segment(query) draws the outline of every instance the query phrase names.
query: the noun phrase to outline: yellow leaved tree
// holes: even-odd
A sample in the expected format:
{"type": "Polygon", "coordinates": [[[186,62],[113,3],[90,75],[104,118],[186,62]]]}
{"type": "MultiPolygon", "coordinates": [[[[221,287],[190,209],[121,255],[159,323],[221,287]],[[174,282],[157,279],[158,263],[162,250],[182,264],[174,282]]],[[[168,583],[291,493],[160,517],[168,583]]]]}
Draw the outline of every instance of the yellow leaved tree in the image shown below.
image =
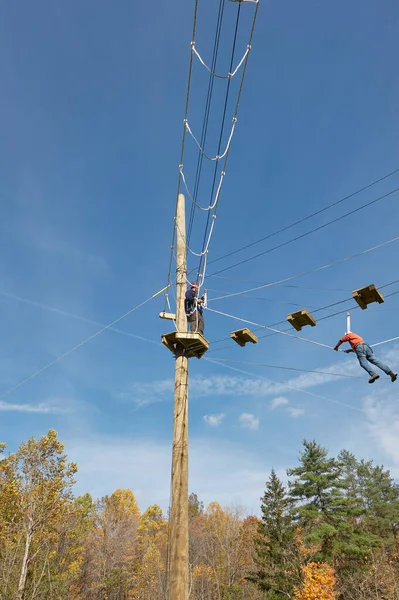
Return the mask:
{"type": "Polygon", "coordinates": [[[8,553],[12,558],[7,575],[1,582],[4,597],[11,597],[15,600],[22,600],[27,593],[28,569],[32,576],[28,580],[32,589],[32,595],[46,572],[53,549],[57,541],[60,527],[68,511],[72,496],[71,490],[77,468],[76,464],[67,462],[67,458],[64,452],[64,446],[58,439],[56,431],[51,430],[38,440],[32,437],[27,442],[23,442],[17,451],[8,455],[0,463],[0,526],[6,539],[8,553]]]}
{"type": "Polygon", "coordinates": [[[336,580],[334,569],[329,565],[325,563],[320,563],[312,562],[301,567],[304,579],[301,588],[295,592],[295,600],[336,600],[337,594],[335,590],[336,580]]]}

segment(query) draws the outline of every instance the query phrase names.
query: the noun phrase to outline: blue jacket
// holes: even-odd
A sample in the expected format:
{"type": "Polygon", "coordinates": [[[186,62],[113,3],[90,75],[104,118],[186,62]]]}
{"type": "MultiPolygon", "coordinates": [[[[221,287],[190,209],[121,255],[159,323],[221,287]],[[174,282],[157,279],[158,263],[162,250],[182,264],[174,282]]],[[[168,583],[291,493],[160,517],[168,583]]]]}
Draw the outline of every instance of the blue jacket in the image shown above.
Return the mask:
{"type": "MultiPolygon", "coordinates": [[[[187,315],[190,315],[193,310],[194,310],[195,306],[195,300],[196,294],[194,290],[190,288],[186,293],[185,298],[185,310],[187,315]]],[[[202,305],[198,303],[197,305],[197,309],[200,314],[202,314],[203,310],[203,306],[202,305]]]]}

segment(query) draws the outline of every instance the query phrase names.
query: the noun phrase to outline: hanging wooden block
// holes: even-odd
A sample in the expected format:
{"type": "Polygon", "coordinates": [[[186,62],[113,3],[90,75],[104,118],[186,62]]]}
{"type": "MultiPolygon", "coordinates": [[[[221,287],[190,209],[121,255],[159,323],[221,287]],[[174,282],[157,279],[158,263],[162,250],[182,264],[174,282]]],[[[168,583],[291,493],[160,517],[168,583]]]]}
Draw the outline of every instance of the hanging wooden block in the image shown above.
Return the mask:
{"type": "Polygon", "coordinates": [[[231,338],[238,344],[243,347],[248,342],[254,343],[254,344],[258,342],[258,339],[256,335],[252,333],[249,329],[245,328],[244,329],[238,330],[231,333],[231,338]]]}
{"type": "Polygon", "coordinates": [[[175,355],[179,343],[186,349],[188,358],[195,357],[199,359],[202,357],[209,348],[209,343],[199,332],[175,332],[177,331],[162,335],[162,343],[175,355]]]}
{"type": "Polygon", "coordinates": [[[168,313],[163,311],[164,312],[159,313],[159,317],[163,319],[172,320],[176,321],[176,315],[172,313],[168,313]]]}
{"type": "Polygon", "coordinates": [[[352,292],[352,295],[355,300],[362,309],[367,309],[367,305],[376,302],[380,303],[380,304],[384,302],[384,297],[379,291],[374,284],[372,284],[366,287],[358,289],[352,292]]]}
{"type": "Polygon", "coordinates": [[[307,310],[303,309],[294,313],[292,313],[287,316],[287,320],[297,331],[301,331],[302,327],[309,325],[313,327],[316,325],[316,321],[314,318],[307,310]]]}

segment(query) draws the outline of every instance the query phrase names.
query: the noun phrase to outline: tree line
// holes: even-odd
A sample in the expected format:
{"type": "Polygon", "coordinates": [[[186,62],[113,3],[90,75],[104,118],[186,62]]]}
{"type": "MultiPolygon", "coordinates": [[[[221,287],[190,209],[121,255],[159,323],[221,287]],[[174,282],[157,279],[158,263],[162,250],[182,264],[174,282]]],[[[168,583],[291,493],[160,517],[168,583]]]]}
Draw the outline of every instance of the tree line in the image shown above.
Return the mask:
{"type": "MultiPolygon", "coordinates": [[[[399,600],[399,489],[388,471],[370,461],[359,460],[345,449],[336,458],[315,441],[304,440],[297,466],[287,470],[288,482],[286,486],[272,469],[261,500],[261,516],[245,516],[238,507],[222,507],[215,501],[205,508],[195,493],[189,496],[190,582],[190,600],[399,600]]],[[[120,489],[96,501],[90,494],[74,497],[73,490],[78,468],[76,464],[69,462],[56,432],[51,429],[45,436],[23,442],[16,452],[6,454],[4,443],[0,447],[0,600],[163,600],[167,599],[169,549],[170,545],[168,516],[156,504],[141,512],[130,489],[120,489]]]]}

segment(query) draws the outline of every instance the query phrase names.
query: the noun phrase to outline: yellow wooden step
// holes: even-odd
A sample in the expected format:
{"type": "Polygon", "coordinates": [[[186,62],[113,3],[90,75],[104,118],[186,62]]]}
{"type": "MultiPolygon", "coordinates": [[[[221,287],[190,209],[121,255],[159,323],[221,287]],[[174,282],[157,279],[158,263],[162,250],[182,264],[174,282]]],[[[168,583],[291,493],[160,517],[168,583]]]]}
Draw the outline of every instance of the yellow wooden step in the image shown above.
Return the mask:
{"type": "Polygon", "coordinates": [[[384,297],[379,291],[374,284],[356,290],[352,292],[352,295],[355,300],[362,309],[367,309],[367,305],[374,302],[383,303],[384,301],[384,297]]]}
{"type": "Polygon", "coordinates": [[[297,331],[301,331],[302,327],[309,325],[313,327],[316,325],[316,321],[312,315],[305,309],[304,309],[293,313],[292,313],[287,316],[287,320],[297,331]]]}
{"type": "Polygon", "coordinates": [[[243,329],[235,331],[231,333],[231,338],[238,344],[243,347],[244,346],[249,342],[254,343],[254,344],[258,342],[258,337],[247,328],[243,328],[243,329]]]}

